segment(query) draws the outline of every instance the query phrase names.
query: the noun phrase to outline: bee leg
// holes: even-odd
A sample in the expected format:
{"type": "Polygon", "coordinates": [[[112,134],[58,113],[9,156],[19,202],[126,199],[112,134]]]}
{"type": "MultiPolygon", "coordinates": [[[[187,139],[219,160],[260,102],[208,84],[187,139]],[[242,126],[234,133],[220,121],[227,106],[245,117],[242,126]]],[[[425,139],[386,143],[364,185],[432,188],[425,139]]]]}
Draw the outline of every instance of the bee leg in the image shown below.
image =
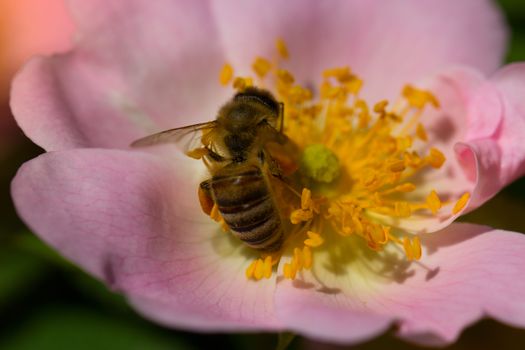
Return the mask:
{"type": "Polygon", "coordinates": [[[220,155],[209,148],[206,148],[207,152],[207,156],[211,159],[216,162],[221,162],[225,160],[225,158],[220,155]]]}
{"type": "Polygon", "coordinates": [[[283,102],[279,102],[279,132],[282,134],[284,131],[284,104],[283,102]]]}
{"type": "Polygon", "coordinates": [[[200,183],[198,191],[198,196],[201,207],[204,213],[209,216],[211,213],[214,203],[213,199],[211,195],[210,182],[210,180],[207,180],[200,183]]]}

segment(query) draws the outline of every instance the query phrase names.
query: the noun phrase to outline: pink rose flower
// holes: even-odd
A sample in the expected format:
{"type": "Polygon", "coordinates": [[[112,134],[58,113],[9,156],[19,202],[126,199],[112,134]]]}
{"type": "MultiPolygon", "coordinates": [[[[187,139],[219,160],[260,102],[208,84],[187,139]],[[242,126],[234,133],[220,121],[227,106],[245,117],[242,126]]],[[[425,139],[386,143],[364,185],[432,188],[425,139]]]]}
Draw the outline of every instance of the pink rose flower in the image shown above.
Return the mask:
{"type": "MultiPolygon", "coordinates": [[[[13,82],[11,106],[17,121],[28,137],[48,152],[22,166],[12,183],[12,194],[19,214],[36,234],[84,269],[126,295],[133,306],[145,316],[165,325],[200,331],[290,330],[309,337],[340,343],[354,343],[373,337],[396,324],[399,337],[423,344],[452,343],[464,327],[486,315],[517,327],[525,327],[525,281],[522,277],[525,264],[525,238],[519,234],[476,225],[451,223],[459,215],[484,203],[507,184],[522,175],[525,169],[525,148],[521,139],[525,132],[525,64],[515,64],[499,69],[505,47],[506,31],[501,15],[490,1],[301,1],[201,2],[136,1],[72,1],[72,11],[79,29],[77,46],[66,54],[31,60],[13,82]],[[243,76],[250,74],[254,56],[272,57],[276,38],[284,38],[292,57],[284,64],[301,86],[317,86],[325,68],[347,65],[365,82],[358,96],[372,105],[385,98],[393,102],[407,82],[421,87],[425,102],[439,101],[440,109],[418,108],[407,91],[408,104],[424,127],[409,142],[424,158],[403,152],[403,164],[388,163],[395,184],[407,167],[418,171],[411,182],[393,190],[401,199],[386,205],[361,177],[345,187],[361,214],[349,218],[367,226],[356,234],[333,209],[330,213],[335,233],[314,232],[304,247],[312,247],[312,267],[300,267],[293,250],[286,250],[268,278],[255,278],[246,271],[257,256],[201,212],[195,191],[206,176],[205,166],[169,146],[140,150],[128,148],[131,141],[156,131],[210,120],[233,92],[217,84],[217,74],[227,61],[243,76]],[[354,200],[361,180],[369,198],[354,200]],[[379,239],[370,233],[380,227],[379,239]]],[[[375,171],[382,176],[381,169],[360,168],[341,156],[351,148],[341,147],[335,151],[344,167],[375,171]]],[[[337,195],[328,201],[334,205],[343,201],[337,195]]],[[[403,140],[386,136],[384,140],[403,140]]]]}

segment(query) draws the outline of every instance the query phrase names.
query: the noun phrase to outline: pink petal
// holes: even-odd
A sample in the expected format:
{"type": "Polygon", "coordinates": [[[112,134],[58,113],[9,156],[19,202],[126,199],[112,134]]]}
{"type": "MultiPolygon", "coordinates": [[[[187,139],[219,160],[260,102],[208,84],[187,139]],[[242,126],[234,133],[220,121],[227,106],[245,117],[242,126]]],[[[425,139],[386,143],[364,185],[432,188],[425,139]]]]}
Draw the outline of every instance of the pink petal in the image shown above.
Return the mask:
{"type": "Polygon", "coordinates": [[[341,273],[334,272],[325,266],[314,269],[316,279],[306,272],[304,281],[284,281],[278,284],[276,296],[276,309],[282,319],[300,333],[314,338],[327,340],[331,337],[338,342],[355,342],[354,331],[370,326],[368,335],[385,330],[389,320],[396,320],[399,324],[398,335],[411,341],[428,345],[442,345],[455,341],[463,328],[485,316],[493,317],[500,321],[516,326],[525,327],[525,281],[522,277],[525,264],[525,237],[520,234],[467,224],[454,224],[437,234],[420,235],[424,250],[421,263],[409,263],[400,255],[394,253],[382,254],[381,261],[375,253],[371,253],[364,261],[360,250],[355,250],[344,260],[337,260],[341,273]]]}
{"type": "Polygon", "coordinates": [[[414,274],[401,284],[391,284],[384,292],[383,300],[378,299],[377,308],[387,310],[402,319],[399,336],[428,344],[424,336],[427,332],[434,335],[436,341],[442,344],[455,341],[463,328],[483,317],[489,316],[514,326],[525,327],[525,281],[522,277],[525,264],[525,237],[521,234],[467,224],[454,224],[437,234],[422,236],[422,242],[425,248],[421,267],[413,263],[414,274]]]}
{"type": "Polygon", "coordinates": [[[523,97],[525,93],[525,63],[520,63],[507,66],[498,71],[491,80],[499,92],[501,96],[504,112],[504,117],[500,129],[495,132],[495,137],[502,153],[500,182],[505,185],[525,174],[525,145],[523,141],[525,133],[525,101],[523,97]]]}
{"type": "Polygon", "coordinates": [[[231,235],[220,231],[217,224],[205,216],[200,210],[196,193],[203,165],[176,152],[172,155],[174,163],[169,163],[146,153],[111,150],[83,149],[47,153],[25,164],[20,170],[13,182],[12,193],[17,210],[30,228],[64,255],[130,298],[142,313],[167,325],[204,330],[243,329],[275,329],[279,327],[274,315],[273,304],[274,279],[255,282],[247,280],[243,273],[252,258],[231,235]]]}
{"type": "Polygon", "coordinates": [[[465,175],[475,186],[472,190],[473,195],[468,208],[473,209],[482,204],[496,194],[499,190],[525,173],[525,147],[522,142],[525,134],[525,105],[522,97],[525,92],[525,64],[515,64],[503,68],[490,79],[471,91],[466,123],[464,127],[466,131],[464,135],[458,139],[454,149],[465,175]]]}
{"type": "Polygon", "coordinates": [[[331,343],[352,344],[362,342],[372,338],[384,332],[389,328],[393,321],[392,317],[378,314],[365,309],[359,304],[359,300],[355,299],[351,296],[330,295],[299,284],[286,281],[282,281],[278,285],[276,296],[276,310],[279,317],[288,329],[310,338],[327,341],[331,343]]]}
{"type": "Polygon", "coordinates": [[[200,2],[176,2],[164,0],[151,2],[138,1],[73,1],[72,8],[79,30],[79,39],[76,48],[70,54],[34,61],[24,69],[15,81],[12,96],[12,107],[18,122],[28,137],[48,151],[73,147],[126,147],[132,140],[150,133],[173,127],[214,119],[216,111],[229,93],[218,84],[218,74],[224,61],[222,51],[207,3],[200,2]]]}
{"type": "Polygon", "coordinates": [[[505,49],[506,31],[501,14],[491,1],[472,0],[459,2],[455,1],[338,1],[323,2],[313,1],[243,1],[212,2],[225,51],[230,61],[246,75],[255,55],[273,56],[275,38],[282,37],[288,43],[291,55],[289,67],[299,78],[300,83],[311,82],[318,79],[322,70],[333,66],[350,65],[356,73],[365,78],[365,95],[374,101],[394,96],[404,83],[418,80],[450,64],[463,64],[472,66],[486,73],[493,72],[501,63],[505,49]]]}

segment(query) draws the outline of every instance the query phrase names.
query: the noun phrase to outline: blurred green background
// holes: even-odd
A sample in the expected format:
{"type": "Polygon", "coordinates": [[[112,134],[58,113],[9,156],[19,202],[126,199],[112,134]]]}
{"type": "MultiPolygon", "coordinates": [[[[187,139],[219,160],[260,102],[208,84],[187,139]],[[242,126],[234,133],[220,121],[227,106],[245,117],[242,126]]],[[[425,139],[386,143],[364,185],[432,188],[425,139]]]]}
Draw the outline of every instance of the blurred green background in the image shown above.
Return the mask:
{"type": "MultiPolygon", "coordinates": [[[[32,52],[46,52],[40,41],[28,49],[16,51],[17,58],[7,62],[6,57],[0,58],[2,73],[0,84],[0,207],[1,216],[0,237],[0,350],[43,349],[61,350],[66,349],[199,349],[208,347],[234,349],[273,349],[278,337],[272,334],[196,334],[166,329],[148,322],[137,315],[127,305],[122,297],[109,291],[105,287],[64,260],[34,237],[17,217],[8,194],[10,181],[21,164],[39,154],[41,150],[23,137],[10,116],[7,100],[7,83],[16,68],[32,52]]],[[[525,232],[525,178],[514,183],[480,209],[462,220],[481,223],[504,229],[525,232]]],[[[525,330],[514,329],[490,320],[484,320],[467,329],[457,343],[446,349],[510,349],[525,348],[525,330]]],[[[508,62],[525,60],[525,0],[500,0],[500,4],[505,12],[512,31],[508,62]]],[[[398,340],[389,333],[367,343],[350,348],[355,349],[414,349],[418,348],[398,340]]],[[[13,52],[6,44],[18,28],[8,27],[12,19],[5,10],[4,1],[0,7],[0,54],[9,55],[13,52]]],[[[38,15],[34,6],[18,12],[17,16],[28,17],[19,23],[32,23],[34,34],[46,26],[45,17],[39,29],[33,18],[38,15]]],[[[296,349],[305,347],[315,349],[319,345],[297,337],[289,349],[296,349]]],[[[64,36],[62,28],[71,28],[71,24],[63,23],[55,29],[55,35],[64,36]]],[[[58,15],[63,10],[54,5],[58,15]]],[[[58,45],[64,47],[64,37],[58,45]]],[[[48,45],[57,45],[51,40],[48,45]]]]}

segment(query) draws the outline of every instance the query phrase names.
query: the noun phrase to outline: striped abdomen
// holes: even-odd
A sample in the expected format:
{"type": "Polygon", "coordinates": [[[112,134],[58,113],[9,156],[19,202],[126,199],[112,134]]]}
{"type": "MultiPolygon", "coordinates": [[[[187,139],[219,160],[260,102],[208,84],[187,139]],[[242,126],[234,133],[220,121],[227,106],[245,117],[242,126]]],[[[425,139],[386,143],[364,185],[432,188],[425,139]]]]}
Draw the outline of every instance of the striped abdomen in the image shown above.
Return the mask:
{"type": "Polygon", "coordinates": [[[280,249],[284,235],[279,214],[272,197],[270,190],[260,169],[256,167],[239,167],[240,172],[235,173],[235,168],[230,168],[227,173],[217,174],[210,181],[211,192],[221,214],[233,233],[248,246],[261,251],[272,252],[280,249]]]}

